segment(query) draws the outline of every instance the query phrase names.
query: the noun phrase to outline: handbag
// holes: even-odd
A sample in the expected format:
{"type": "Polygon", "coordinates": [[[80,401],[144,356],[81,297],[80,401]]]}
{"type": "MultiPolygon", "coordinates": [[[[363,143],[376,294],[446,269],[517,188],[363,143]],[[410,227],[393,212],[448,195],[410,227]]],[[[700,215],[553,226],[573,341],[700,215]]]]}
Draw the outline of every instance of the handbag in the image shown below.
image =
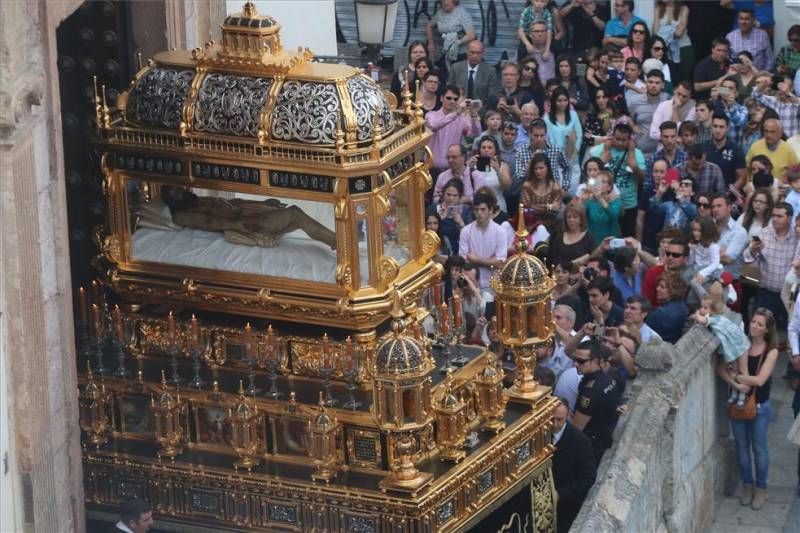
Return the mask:
{"type": "Polygon", "coordinates": [[[752,391],[746,398],[743,408],[739,408],[735,403],[728,406],[730,419],[739,420],[746,421],[753,420],[756,416],[756,410],[755,391],[752,391]]]}
{"type": "MultiPolygon", "coordinates": [[[[735,403],[728,406],[729,416],[732,420],[748,421],[753,420],[756,416],[757,412],[756,395],[757,387],[753,387],[751,391],[747,396],[743,407],[739,408],[735,403]]],[[[760,370],[766,353],[762,353],[759,359],[756,373],[757,375],[760,370]]]]}
{"type": "Polygon", "coordinates": [[[740,282],[750,285],[759,286],[761,279],[761,275],[760,268],[757,262],[751,263],[744,263],[742,266],[740,278],[740,282]]]}

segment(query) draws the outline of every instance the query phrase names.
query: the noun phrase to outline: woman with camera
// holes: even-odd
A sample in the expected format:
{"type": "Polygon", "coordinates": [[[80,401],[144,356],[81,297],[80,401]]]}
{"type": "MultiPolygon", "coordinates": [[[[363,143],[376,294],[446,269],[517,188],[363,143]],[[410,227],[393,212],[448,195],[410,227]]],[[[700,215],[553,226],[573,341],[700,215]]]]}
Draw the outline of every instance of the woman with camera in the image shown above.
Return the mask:
{"type": "Polygon", "coordinates": [[[451,178],[444,186],[442,190],[442,203],[437,207],[437,212],[441,220],[440,229],[440,234],[446,237],[451,245],[453,254],[457,255],[459,243],[460,233],[464,226],[472,221],[472,211],[470,206],[463,203],[462,199],[464,191],[464,186],[463,181],[457,178],[451,178]]]}
{"type": "Polygon", "coordinates": [[[499,159],[499,143],[494,137],[484,136],[479,140],[478,151],[468,162],[469,167],[482,177],[484,185],[489,188],[496,198],[498,208],[504,213],[508,213],[504,192],[512,185],[511,171],[507,163],[499,159]]]}
{"type": "Polygon", "coordinates": [[[446,296],[450,295],[454,296],[457,295],[461,298],[462,310],[465,315],[469,313],[476,319],[484,314],[485,303],[482,299],[477,279],[478,271],[461,256],[456,255],[450,257],[447,264],[449,273],[449,282],[445,292],[446,296]]]}

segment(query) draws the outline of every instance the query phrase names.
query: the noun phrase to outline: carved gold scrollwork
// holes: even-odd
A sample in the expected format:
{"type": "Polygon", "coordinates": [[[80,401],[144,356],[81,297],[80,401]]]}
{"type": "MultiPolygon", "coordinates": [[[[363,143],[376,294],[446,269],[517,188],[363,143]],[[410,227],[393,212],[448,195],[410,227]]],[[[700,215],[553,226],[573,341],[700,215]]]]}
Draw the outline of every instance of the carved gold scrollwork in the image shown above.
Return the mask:
{"type": "Polygon", "coordinates": [[[440,245],[440,239],[436,232],[429,230],[425,230],[422,235],[422,240],[421,247],[423,256],[421,260],[426,261],[434,257],[438,250],[440,245]]]}
{"type": "Polygon", "coordinates": [[[550,532],[555,531],[556,522],[554,484],[549,460],[545,467],[540,470],[539,475],[534,478],[530,485],[531,495],[531,499],[534,515],[534,530],[537,532],[550,532]]]}
{"type": "Polygon", "coordinates": [[[186,278],[182,280],[181,284],[187,295],[192,296],[196,293],[197,289],[195,282],[193,279],[186,278]]]}
{"type": "Polygon", "coordinates": [[[258,291],[257,295],[260,302],[267,302],[271,301],[272,298],[270,289],[266,288],[263,288],[258,291]]]}
{"type": "Polygon", "coordinates": [[[108,260],[114,263],[119,263],[121,260],[121,248],[119,238],[115,235],[107,235],[103,241],[102,249],[103,253],[108,260]]]}
{"type": "Polygon", "coordinates": [[[432,184],[433,184],[431,175],[422,166],[416,173],[415,178],[416,176],[418,186],[422,191],[426,191],[431,188],[432,184]]]}
{"type": "Polygon", "coordinates": [[[352,288],[353,284],[352,269],[349,264],[341,264],[337,266],[336,273],[336,280],[338,285],[345,288],[352,288]]]}
{"type": "Polygon", "coordinates": [[[384,287],[386,287],[393,283],[399,274],[399,265],[396,259],[392,257],[383,255],[380,259],[378,265],[378,276],[380,284],[384,287]]]}

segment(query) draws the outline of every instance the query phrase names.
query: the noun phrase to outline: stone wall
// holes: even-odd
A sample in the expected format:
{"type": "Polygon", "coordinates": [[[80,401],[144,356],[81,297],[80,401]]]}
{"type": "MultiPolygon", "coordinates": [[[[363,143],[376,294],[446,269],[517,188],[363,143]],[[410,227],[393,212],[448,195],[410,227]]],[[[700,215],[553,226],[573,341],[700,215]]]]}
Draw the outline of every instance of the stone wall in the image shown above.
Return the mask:
{"type": "Polygon", "coordinates": [[[622,418],[616,431],[614,447],[606,454],[598,470],[598,479],[570,531],[591,533],[606,531],[640,533],[644,531],[685,533],[704,531],[710,527],[717,498],[723,493],[731,492],[735,484],[735,463],[724,401],[726,392],[715,372],[717,340],[706,328],[692,327],[675,346],[665,343],[655,343],[642,347],[637,358],[641,372],[628,391],[630,412],[622,418]]]}

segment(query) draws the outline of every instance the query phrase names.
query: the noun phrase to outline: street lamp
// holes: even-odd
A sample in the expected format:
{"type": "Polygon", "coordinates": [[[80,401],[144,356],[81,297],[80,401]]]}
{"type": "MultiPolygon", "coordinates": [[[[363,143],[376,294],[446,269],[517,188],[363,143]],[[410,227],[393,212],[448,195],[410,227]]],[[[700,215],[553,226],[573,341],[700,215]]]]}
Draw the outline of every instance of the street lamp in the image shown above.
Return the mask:
{"type": "Polygon", "coordinates": [[[355,0],[355,10],[359,43],[367,45],[367,56],[377,60],[381,46],[393,39],[398,7],[398,0],[355,0]]]}

